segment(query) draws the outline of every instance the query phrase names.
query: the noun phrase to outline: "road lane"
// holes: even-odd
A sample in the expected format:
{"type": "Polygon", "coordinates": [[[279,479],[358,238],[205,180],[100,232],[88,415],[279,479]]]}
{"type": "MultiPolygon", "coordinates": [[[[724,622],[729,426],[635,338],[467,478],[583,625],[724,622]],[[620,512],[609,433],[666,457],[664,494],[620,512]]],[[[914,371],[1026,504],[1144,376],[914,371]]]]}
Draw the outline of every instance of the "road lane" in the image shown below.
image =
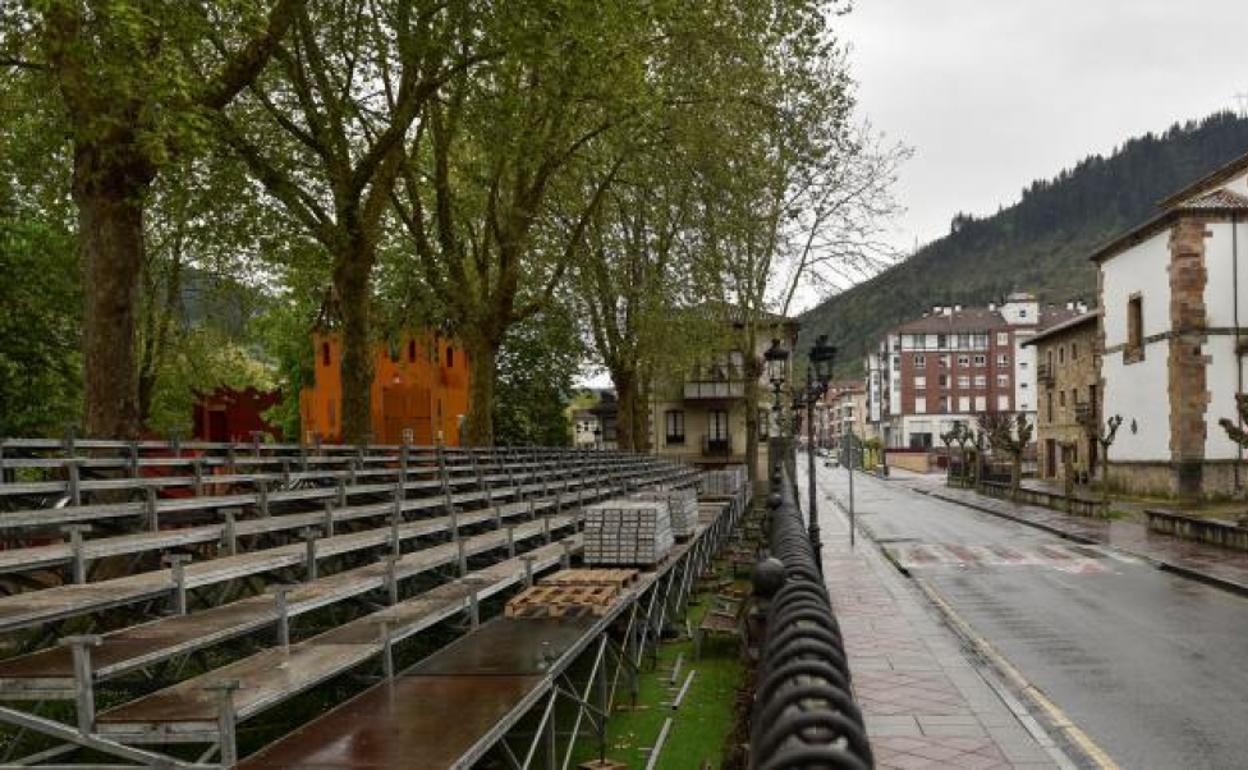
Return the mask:
{"type": "MultiPolygon", "coordinates": [[[[943,596],[956,612],[1065,712],[1124,768],[1248,768],[1248,734],[1242,721],[1248,713],[1248,601],[1102,548],[1076,545],[1030,527],[915,493],[902,485],[859,474],[855,478],[855,497],[860,523],[916,579],[925,580],[943,596]]],[[[819,469],[820,493],[845,500],[848,488],[845,470],[819,469]]],[[[821,518],[839,515],[830,501],[821,499],[821,518]]]]}

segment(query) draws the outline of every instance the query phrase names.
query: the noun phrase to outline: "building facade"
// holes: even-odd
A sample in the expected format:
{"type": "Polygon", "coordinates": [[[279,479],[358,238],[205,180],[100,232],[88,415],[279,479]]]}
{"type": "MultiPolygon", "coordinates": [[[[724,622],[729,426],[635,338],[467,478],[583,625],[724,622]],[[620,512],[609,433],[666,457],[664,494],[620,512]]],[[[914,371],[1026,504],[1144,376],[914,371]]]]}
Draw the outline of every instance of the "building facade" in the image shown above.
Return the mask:
{"type": "MultiPolygon", "coordinates": [[[[746,353],[740,347],[741,330],[738,324],[725,322],[723,342],[686,371],[655,382],[649,406],[651,445],[655,453],[707,468],[746,463],[747,446],[746,353]]],[[[762,359],[773,338],[779,339],[790,352],[795,349],[799,326],[794,320],[777,316],[758,322],[755,348],[751,353],[758,363],[759,411],[757,416],[759,428],[758,478],[766,478],[767,439],[775,426],[771,411],[772,391],[762,359]]],[[[791,374],[791,356],[787,368],[791,374]]]]}
{"type": "Polygon", "coordinates": [[[1097,266],[1101,310],[1099,332],[1102,349],[1101,385],[1107,414],[1120,414],[1124,422],[1109,452],[1111,485],[1128,491],[1193,497],[1238,493],[1244,486],[1243,452],[1218,425],[1219,418],[1238,420],[1234,394],[1244,391],[1244,354],[1247,350],[1240,324],[1248,315],[1248,264],[1240,265],[1248,233],[1248,154],[1163,200],[1159,215],[1103,246],[1092,257],[1097,266]]]}
{"type": "Polygon", "coordinates": [[[865,381],[840,381],[831,383],[822,400],[817,426],[818,432],[822,436],[821,445],[834,450],[839,450],[845,438],[851,431],[859,440],[865,440],[873,437],[874,432],[868,419],[869,413],[867,387],[865,381]]]}
{"type": "MultiPolygon", "coordinates": [[[[469,364],[466,354],[452,338],[430,332],[412,332],[395,344],[378,344],[374,353],[374,376],[371,392],[371,417],[372,439],[375,443],[429,445],[438,442],[459,446],[461,425],[468,411],[469,364]]],[[[335,331],[322,330],[313,333],[312,342],[315,353],[314,384],[301,390],[299,398],[301,424],[305,441],[312,442],[318,437],[327,443],[341,440],[342,382],[340,367],[342,351],[341,334],[335,331]]]]}
{"type": "Polygon", "coordinates": [[[1024,344],[1033,349],[1038,362],[1036,371],[1039,399],[1036,423],[1038,473],[1040,477],[1065,482],[1067,464],[1078,479],[1093,477],[1097,471],[1099,445],[1093,434],[1102,414],[1099,357],[1099,311],[1091,311],[1045,329],[1024,344]]]}
{"type": "Polygon", "coordinates": [[[924,449],[939,445],[941,434],[950,431],[955,423],[971,421],[976,414],[991,412],[1023,413],[1034,419],[1037,407],[1035,351],[1024,345],[1037,331],[1087,311],[1080,303],[1069,303],[1064,307],[1042,304],[1031,294],[1016,291],[1002,303],[985,307],[941,306],[887,333],[867,356],[867,415],[886,448],[924,449]]]}

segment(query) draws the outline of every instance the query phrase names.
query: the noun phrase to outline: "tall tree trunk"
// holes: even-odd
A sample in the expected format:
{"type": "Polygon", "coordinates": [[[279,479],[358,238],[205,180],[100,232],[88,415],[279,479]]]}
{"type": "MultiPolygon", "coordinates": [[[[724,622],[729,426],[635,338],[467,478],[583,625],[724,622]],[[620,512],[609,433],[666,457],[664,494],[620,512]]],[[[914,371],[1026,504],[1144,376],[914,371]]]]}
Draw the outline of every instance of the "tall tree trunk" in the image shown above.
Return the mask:
{"type": "Polygon", "coordinates": [[[618,409],[616,436],[619,450],[627,452],[635,451],[636,392],[637,382],[636,371],[619,368],[612,370],[612,380],[616,390],[618,409]]]}
{"type": "Polygon", "coordinates": [[[136,314],[144,257],[143,220],[145,199],[154,175],[148,163],[123,142],[104,146],[77,147],[74,160],[73,197],[78,210],[78,235],[84,268],[85,287],[84,330],[84,380],[85,400],[84,429],[89,436],[105,438],[131,438],[137,435],[139,424],[136,349],[136,314]]]}
{"type": "Polygon", "coordinates": [[[493,417],[494,394],[497,377],[497,357],[499,344],[482,335],[467,335],[464,342],[470,370],[469,383],[469,409],[460,442],[466,446],[488,447],[494,444],[493,417]]]}
{"type": "MultiPolygon", "coordinates": [[[[759,378],[763,372],[762,364],[756,351],[756,333],[752,323],[746,331],[744,350],[744,382],[746,438],[745,454],[748,478],[752,485],[758,481],[757,469],[759,454],[759,415],[760,395],[759,378]]],[[[770,467],[764,471],[764,478],[770,478],[770,467]]],[[[769,466],[778,458],[768,457],[769,466]]]]}
{"type": "Polygon", "coordinates": [[[636,392],[636,405],[634,409],[634,425],[633,440],[634,452],[647,453],[651,450],[649,438],[652,418],[650,412],[650,398],[652,386],[652,379],[648,374],[639,376],[638,386],[636,392]]]}
{"type": "Polygon", "coordinates": [[[371,392],[374,376],[371,325],[371,248],[367,245],[358,245],[352,252],[339,257],[334,273],[334,284],[339,296],[342,325],[342,353],[340,363],[340,373],[342,384],[342,440],[347,443],[363,443],[372,439],[371,408],[371,392]]]}

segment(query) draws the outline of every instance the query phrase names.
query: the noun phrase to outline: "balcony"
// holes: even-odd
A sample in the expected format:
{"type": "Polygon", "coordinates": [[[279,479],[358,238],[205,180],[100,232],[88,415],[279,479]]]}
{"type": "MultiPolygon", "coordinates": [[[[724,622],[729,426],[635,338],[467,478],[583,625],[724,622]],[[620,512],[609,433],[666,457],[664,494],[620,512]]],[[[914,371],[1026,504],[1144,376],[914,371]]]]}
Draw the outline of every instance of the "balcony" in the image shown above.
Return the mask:
{"type": "Polygon", "coordinates": [[[717,437],[705,436],[702,437],[702,455],[708,457],[731,457],[733,448],[731,435],[717,437]]]}
{"type": "Polygon", "coordinates": [[[1050,364],[1042,363],[1037,366],[1037,380],[1039,384],[1052,386],[1054,380],[1054,373],[1053,368],[1050,364]]]}
{"type": "Polygon", "coordinates": [[[710,380],[708,381],[685,381],[684,386],[684,399],[725,399],[744,398],[744,380],[710,380]]]}

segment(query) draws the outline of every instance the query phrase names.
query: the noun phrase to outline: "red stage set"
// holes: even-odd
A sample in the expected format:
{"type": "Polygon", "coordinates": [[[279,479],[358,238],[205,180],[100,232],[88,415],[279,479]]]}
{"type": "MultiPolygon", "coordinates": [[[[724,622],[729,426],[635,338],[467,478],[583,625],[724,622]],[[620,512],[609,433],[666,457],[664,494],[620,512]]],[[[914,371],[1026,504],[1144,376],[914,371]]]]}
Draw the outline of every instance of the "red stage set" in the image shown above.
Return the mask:
{"type": "Polygon", "coordinates": [[[263,419],[263,412],[280,402],[282,398],[281,390],[261,391],[251,387],[241,391],[226,387],[220,387],[208,394],[200,394],[198,403],[194,406],[193,425],[193,435],[196,440],[219,442],[234,442],[251,441],[255,432],[266,433],[278,442],[283,438],[281,429],[263,419]]]}

